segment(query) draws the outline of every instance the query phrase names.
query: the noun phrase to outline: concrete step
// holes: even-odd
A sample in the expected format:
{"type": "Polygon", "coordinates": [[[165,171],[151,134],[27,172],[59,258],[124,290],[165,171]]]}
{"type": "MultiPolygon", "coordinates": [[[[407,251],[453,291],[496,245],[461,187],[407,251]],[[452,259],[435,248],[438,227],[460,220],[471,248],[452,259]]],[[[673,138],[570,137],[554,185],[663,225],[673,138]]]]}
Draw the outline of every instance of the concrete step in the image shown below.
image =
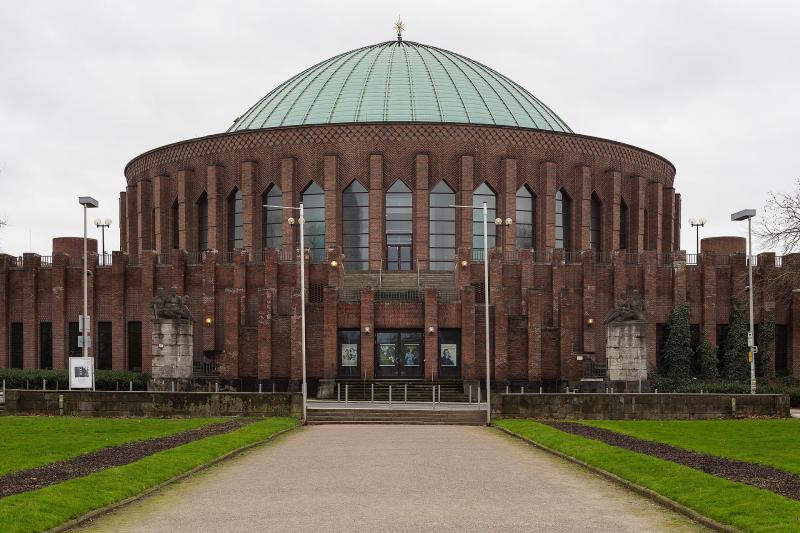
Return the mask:
{"type": "Polygon", "coordinates": [[[485,421],[485,411],[474,410],[396,409],[309,409],[307,413],[307,423],[312,424],[358,423],[395,424],[446,424],[469,425],[483,425],[485,421]]]}

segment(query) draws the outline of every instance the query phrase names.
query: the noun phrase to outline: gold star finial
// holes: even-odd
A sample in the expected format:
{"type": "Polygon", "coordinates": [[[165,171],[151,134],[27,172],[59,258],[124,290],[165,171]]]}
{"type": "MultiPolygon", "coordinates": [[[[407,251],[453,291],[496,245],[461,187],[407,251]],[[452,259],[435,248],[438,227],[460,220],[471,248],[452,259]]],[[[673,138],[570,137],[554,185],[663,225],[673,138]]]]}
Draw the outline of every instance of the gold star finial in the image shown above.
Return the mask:
{"type": "Polygon", "coordinates": [[[397,38],[398,42],[402,42],[402,32],[404,28],[404,24],[401,19],[399,15],[398,14],[398,18],[394,25],[394,27],[397,33],[397,38]]]}

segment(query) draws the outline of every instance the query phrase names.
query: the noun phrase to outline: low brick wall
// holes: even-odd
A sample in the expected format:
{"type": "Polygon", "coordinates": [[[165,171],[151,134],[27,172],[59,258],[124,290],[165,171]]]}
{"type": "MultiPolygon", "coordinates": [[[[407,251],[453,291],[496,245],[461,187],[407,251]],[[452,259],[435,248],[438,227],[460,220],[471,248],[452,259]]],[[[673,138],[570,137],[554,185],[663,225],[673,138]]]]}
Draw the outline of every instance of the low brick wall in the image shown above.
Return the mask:
{"type": "Polygon", "coordinates": [[[302,398],[301,393],[234,393],[118,391],[54,391],[8,390],[6,394],[6,413],[12,414],[60,415],[59,398],[63,396],[63,415],[117,417],[205,417],[242,415],[249,416],[301,416],[302,398]]]}
{"type": "Polygon", "coordinates": [[[762,416],[789,417],[789,397],[785,395],[760,394],[756,395],[737,394],[577,394],[493,394],[492,399],[493,417],[553,419],[700,419],[725,418],[735,416],[762,416]]]}

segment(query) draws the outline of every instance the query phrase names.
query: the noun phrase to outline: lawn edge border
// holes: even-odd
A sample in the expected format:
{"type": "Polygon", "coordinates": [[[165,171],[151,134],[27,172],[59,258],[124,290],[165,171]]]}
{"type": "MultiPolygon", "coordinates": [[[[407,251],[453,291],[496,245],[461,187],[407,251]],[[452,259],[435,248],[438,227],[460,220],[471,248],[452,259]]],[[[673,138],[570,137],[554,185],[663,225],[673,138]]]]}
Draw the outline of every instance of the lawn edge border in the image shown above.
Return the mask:
{"type": "Polygon", "coordinates": [[[663,495],[603,469],[585,462],[567,454],[551,448],[524,436],[502,427],[493,425],[497,430],[558,457],[580,466],[613,482],[629,490],[645,497],[664,507],[679,513],[696,522],[713,530],[729,533],[738,533],[743,531],[732,526],[723,524],[663,495]]]}
{"type": "Polygon", "coordinates": [[[262,445],[302,426],[298,424],[270,435],[264,439],[255,441],[230,451],[203,464],[197,466],[149,488],[133,496],[94,510],[45,531],[45,533],[61,533],[69,531],[89,521],[141,500],[173,484],[183,480],[199,472],[230,459],[255,447],[262,445]]]}

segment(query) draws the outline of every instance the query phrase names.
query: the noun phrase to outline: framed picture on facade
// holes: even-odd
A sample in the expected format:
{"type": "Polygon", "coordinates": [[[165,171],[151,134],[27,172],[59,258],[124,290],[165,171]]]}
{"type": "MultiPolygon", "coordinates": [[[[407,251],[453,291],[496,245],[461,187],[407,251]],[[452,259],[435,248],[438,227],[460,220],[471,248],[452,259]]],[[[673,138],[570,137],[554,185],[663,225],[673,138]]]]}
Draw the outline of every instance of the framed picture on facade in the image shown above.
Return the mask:
{"type": "Polygon", "coordinates": [[[457,344],[440,344],[440,359],[439,364],[443,367],[453,367],[457,366],[458,361],[457,344]]]}
{"type": "Polygon", "coordinates": [[[358,363],[358,344],[341,344],[341,363],[342,367],[356,367],[358,363]]]}
{"type": "Polygon", "coordinates": [[[69,389],[94,389],[94,358],[90,357],[69,357],[69,389]]]}
{"type": "Polygon", "coordinates": [[[379,344],[379,355],[378,360],[380,366],[395,366],[395,351],[396,347],[395,344],[379,344]]]}
{"type": "Polygon", "coordinates": [[[420,344],[405,344],[404,347],[403,362],[404,366],[420,366],[420,344]]]}

